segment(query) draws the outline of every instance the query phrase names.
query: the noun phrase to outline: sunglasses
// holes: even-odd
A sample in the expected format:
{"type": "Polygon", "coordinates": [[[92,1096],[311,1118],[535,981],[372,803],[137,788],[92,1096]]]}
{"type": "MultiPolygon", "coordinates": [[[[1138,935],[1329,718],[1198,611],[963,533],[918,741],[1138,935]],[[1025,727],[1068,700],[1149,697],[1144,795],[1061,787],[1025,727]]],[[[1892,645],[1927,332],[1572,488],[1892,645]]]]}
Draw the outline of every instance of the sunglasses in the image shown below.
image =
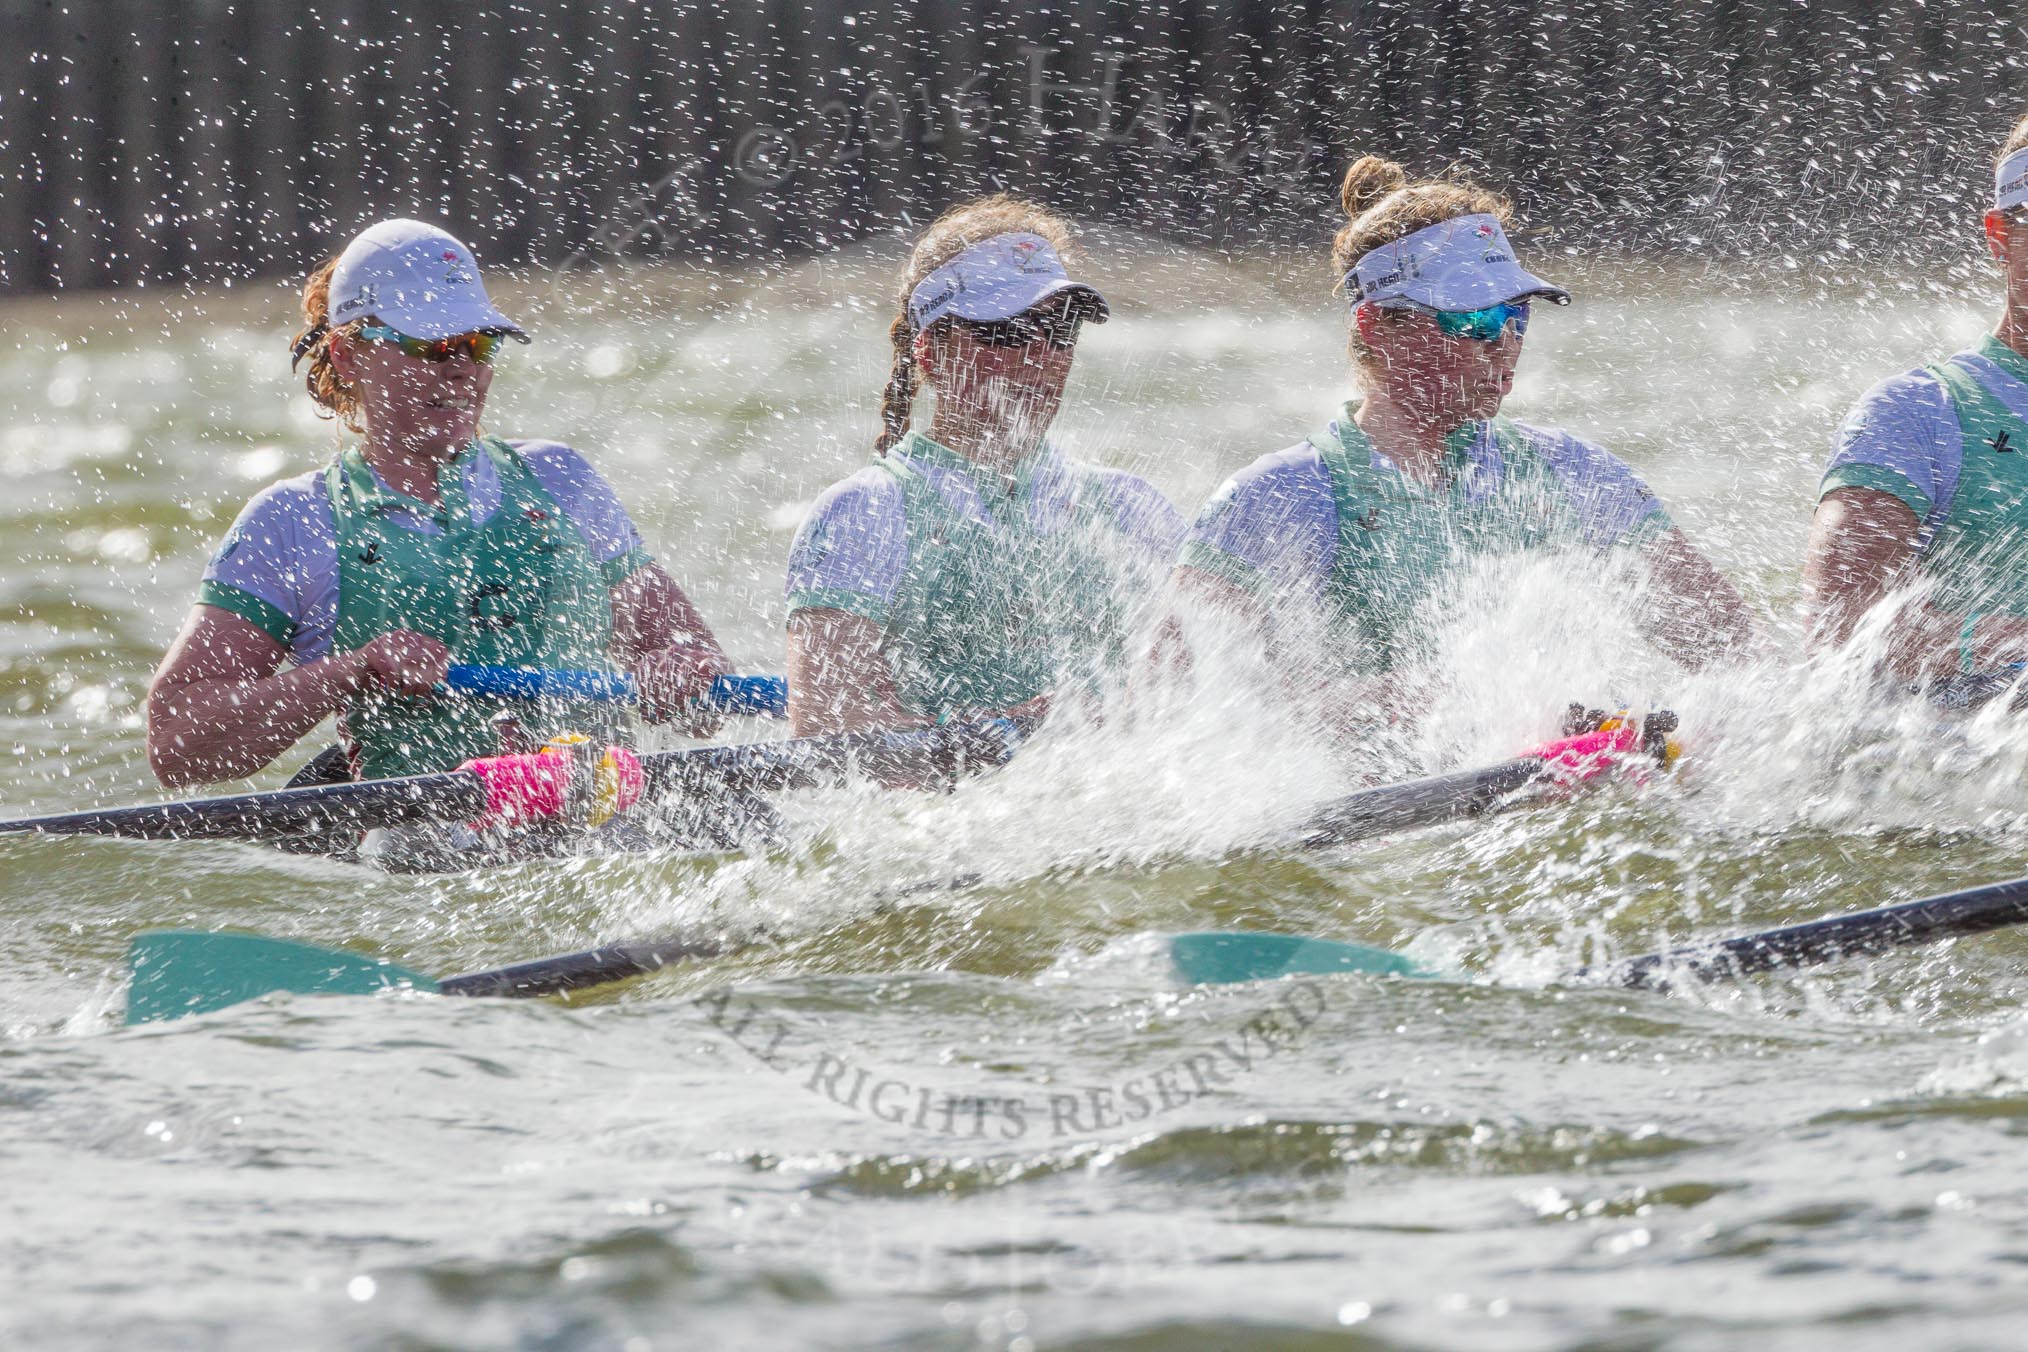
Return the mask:
{"type": "Polygon", "coordinates": [[[1005,320],[981,322],[958,318],[953,321],[961,331],[974,342],[995,348],[1022,348],[1044,340],[1053,350],[1066,351],[1074,348],[1086,313],[1079,307],[1073,306],[1067,309],[1055,309],[1045,312],[1027,312],[1005,320]]]}
{"type": "Polygon", "coordinates": [[[358,330],[358,337],[399,345],[405,356],[418,360],[442,363],[457,355],[469,355],[475,363],[489,364],[503,341],[498,334],[470,333],[439,340],[415,339],[383,325],[367,325],[358,330]]]}
{"type": "Polygon", "coordinates": [[[1384,310],[1425,314],[1435,320],[1440,332],[1449,337],[1463,337],[1487,343],[1500,341],[1511,324],[1515,338],[1524,336],[1528,327],[1530,308],[1528,301],[1506,302],[1470,311],[1445,311],[1414,302],[1399,300],[1379,306],[1384,310]]]}
{"type": "Polygon", "coordinates": [[[1525,336],[1529,320],[1530,309],[1527,301],[1506,302],[1475,310],[1459,312],[1445,311],[1430,311],[1442,333],[1451,337],[1462,337],[1488,343],[1499,341],[1511,324],[1515,338],[1525,336]]]}

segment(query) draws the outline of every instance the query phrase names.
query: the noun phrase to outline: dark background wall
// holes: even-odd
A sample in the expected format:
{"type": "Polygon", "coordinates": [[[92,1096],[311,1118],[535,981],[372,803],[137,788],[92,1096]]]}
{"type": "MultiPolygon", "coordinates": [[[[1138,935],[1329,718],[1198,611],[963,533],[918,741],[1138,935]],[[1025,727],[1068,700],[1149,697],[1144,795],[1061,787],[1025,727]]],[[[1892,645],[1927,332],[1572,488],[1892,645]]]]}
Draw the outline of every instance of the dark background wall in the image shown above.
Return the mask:
{"type": "Polygon", "coordinates": [[[1899,0],[1603,0],[1277,3],[941,0],[895,5],[524,0],[509,4],[320,0],[311,7],[198,0],[0,0],[0,290],[16,292],[297,272],[372,218],[403,213],[446,218],[494,265],[629,254],[716,261],[817,251],[870,232],[908,228],[956,197],[997,186],[1037,193],[1078,214],[1187,241],[1237,247],[1321,237],[1341,167],[1355,151],[1382,150],[1424,170],[1455,160],[1516,195],[1531,225],[1572,246],[1790,256],[1804,263],[1962,253],[1999,138],[2028,105],[2017,7],[1899,0]]]}

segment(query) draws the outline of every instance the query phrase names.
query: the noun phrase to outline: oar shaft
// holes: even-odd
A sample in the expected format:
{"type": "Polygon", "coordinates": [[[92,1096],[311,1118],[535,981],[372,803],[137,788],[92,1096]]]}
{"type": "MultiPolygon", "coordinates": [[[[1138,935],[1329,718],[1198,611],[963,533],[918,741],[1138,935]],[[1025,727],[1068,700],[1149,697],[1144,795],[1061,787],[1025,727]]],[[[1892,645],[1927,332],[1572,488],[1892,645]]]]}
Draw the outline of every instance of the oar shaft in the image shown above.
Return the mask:
{"type": "Polygon", "coordinates": [[[1446,821],[1484,811],[1509,794],[1527,785],[1546,769],[1542,757],[1527,756],[1490,767],[1362,790],[1332,802],[1312,815],[1295,834],[1302,846],[1317,847],[1349,842],[1446,821]]]}
{"type": "Polygon", "coordinates": [[[646,797],[719,788],[765,791],[810,787],[856,769],[960,774],[1003,764],[1037,723],[1032,719],[996,718],[895,732],[863,732],[786,741],[700,748],[641,756],[646,797]]]}
{"type": "MultiPolygon", "coordinates": [[[[0,821],[0,833],[113,836],[144,840],[261,839],[329,829],[361,830],[426,821],[473,821],[487,816],[487,787],[476,774],[460,771],[143,805],[0,821]]],[[[690,749],[641,756],[646,796],[731,790],[770,790],[812,786],[857,767],[889,767],[912,773],[960,773],[1002,764],[1034,724],[1032,720],[995,719],[908,731],[855,734],[690,749]]]]}
{"type": "Polygon", "coordinates": [[[1826,918],[1702,945],[1690,945],[1613,964],[1602,973],[1579,972],[1577,979],[1605,978],[1629,988],[1667,988],[1673,975],[1682,974],[1701,981],[1724,980],[1782,967],[1804,967],[1987,932],[2028,921],[2028,877],[1863,912],[1826,918]]]}
{"type": "Polygon", "coordinates": [[[0,821],[0,833],[113,836],[145,840],[238,840],[295,834],[345,826],[397,825],[411,822],[476,818],[486,812],[486,788],[471,773],[446,773],[300,788],[0,821]]]}
{"type": "Polygon", "coordinates": [[[438,982],[439,993],[456,996],[530,998],[601,985],[652,972],[677,962],[719,956],[736,945],[714,940],[670,940],[620,944],[446,978],[438,982]]]}

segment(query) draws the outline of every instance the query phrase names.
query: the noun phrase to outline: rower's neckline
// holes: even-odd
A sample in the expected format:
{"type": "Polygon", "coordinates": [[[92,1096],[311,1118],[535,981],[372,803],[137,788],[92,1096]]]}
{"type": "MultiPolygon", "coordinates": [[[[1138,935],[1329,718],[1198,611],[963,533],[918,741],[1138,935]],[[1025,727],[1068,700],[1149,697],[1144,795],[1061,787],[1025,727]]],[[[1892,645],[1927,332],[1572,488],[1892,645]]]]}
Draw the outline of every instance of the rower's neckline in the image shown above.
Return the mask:
{"type": "Polygon", "coordinates": [[[1337,424],[1341,443],[1355,453],[1363,449],[1370,462],[1385,466],[1410,493],[1434,498],[1450,496],[1460,491],[1476,464],[1471,452],[1483,437],[1490,420],[1469,420],[1444,435],[1444,450],[1438,465],[1446,477],[1442,484],[1428,484],[1409,475],[1395,457],[1382,450],[1356,421],[1356,414],[1364,401],[1353,399],[1346,401],[1337,424]]]}
{"type": "Polygon", "coordinates": [[[965,475],[982,497],[1026,499],[1031,496],[1041,472],[1055,457],[1054,449],[1046,439],[1006,471],[992,469],[919,431],[912,431],[890,453],[923,465],[933,466],[965,475]],[[982,481],[997,481],[1009,484],[1008,493],[989,495],[978,488],[982,481]]]}
{"type": "Polygon", "coordinates": [[[359,446],[348,447],[340,456],[356,506],[365,511],[399,511],[446,527],[468,513],[468,499],[465,489],[465,467],[473,462],[482,443],[476,438],[437,466],[436,476],[440,502],[432,504],[389,485],[359,446]]]}

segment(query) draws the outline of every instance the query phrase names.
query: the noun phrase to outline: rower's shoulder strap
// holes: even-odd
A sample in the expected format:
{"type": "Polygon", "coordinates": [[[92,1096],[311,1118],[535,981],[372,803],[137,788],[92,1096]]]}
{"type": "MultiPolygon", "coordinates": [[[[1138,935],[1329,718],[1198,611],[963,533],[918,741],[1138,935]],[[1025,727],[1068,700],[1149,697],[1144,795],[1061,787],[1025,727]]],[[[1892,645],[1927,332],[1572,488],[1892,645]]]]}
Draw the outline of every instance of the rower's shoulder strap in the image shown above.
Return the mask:
{"type": "Polygon", "coordinates": [[[487,434],[478,438],[479,446],[503,481],[524,481],[540,487],[540,482],[527,458],[506,440],[496,435],[487,434]]]}
{"type": "Polygon", "coordinates": [[[1923,369],[1936,379],[1944,391],[1961,425],[1969,433],[1974,422],[1983,421],[1999,401],[1975,375],[1953,358],[1924,365],[1923,369]]]}
{"type": "Polygon", "coordinates": [[[874,467],[887,473],[894,481],[905,489],[913,482],[921,482],[922,476],[914,467],[908,464],[906,458],[891,453],[876,458],[873,463],[874,467]]]}
{"type": "Polygon", "coordinates": [[[371,471],[356,448],[348,448],[335,457],[324,471],[324,482],[335,533],[342,534],[346,523],[363,515],[371,515],[382,497],[371,471]]]}
{"type": "Polygon", "coordinates": [[[1311,434],[1306,440],[1317,452],[1326,472],[1342,538],[1360,538],[1346,534],[1352,524],[1369,520],[1385,494],[1380,480],[1373,472],[1371,443],[1357,427],[1347,419],[1334,423],[1325,430],[1311,434]]]}

